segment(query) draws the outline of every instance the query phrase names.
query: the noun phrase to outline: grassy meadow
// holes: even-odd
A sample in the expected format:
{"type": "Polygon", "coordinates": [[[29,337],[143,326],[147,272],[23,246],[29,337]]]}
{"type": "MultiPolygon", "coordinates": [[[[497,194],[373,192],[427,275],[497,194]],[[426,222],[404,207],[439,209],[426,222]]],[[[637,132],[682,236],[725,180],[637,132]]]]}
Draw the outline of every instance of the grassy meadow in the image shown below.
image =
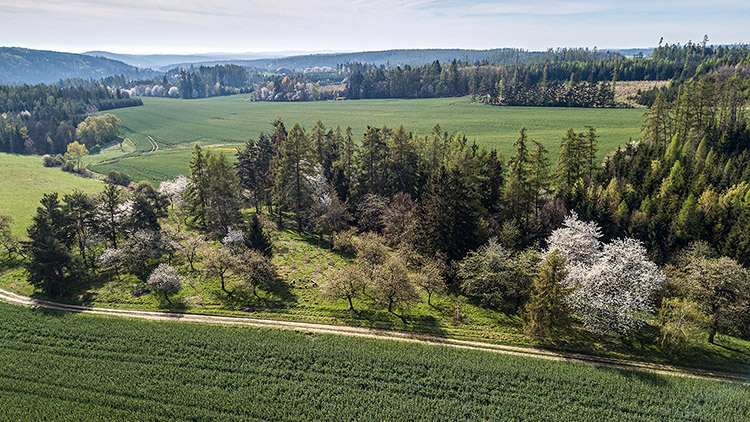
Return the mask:
{"type": "Polygon", "coordinates": [[[143,98],[144,106],[108,111],[122,119],[123,134],[135,144],[139,152],[133,153],[124,147],[121,155],[125,159],[112,161],[113,154],[93,155],[89,160],[90,168],[99,172],[115,169],[128,172],[136,180],[160,181],[188,171],[187,165],[193,143],[213,144],[218,148],[229,151],[262,132],[271,132],[271,122],[279,118],[290,128],[296,121],[308,129],[319,119],[328,127],[351,126],[358,141],[368,125],[396,127],[402,123],[407,130],[423,134],[429,133],[437,122],[444,131],[462,133],[479,144],[497,149],[507,156],[513,153],[512,145],[522,126],[526,126],[531,137],[544,143],[553,155],[557,155],[560,140],[570,126],[579,131],[586,125],[596,126],[599,136],[599,152],[600,158],[619,145],[640,137],[644,110],[638,109],[544,108],[540,107],[496,107],[471,103],[469,98],[361,100],[294,103],[250,102],[245,95],[191,100],[179,100],[160,98],[143,98]],[[152,148],[147,136],[153,137],[159,145],[159,151],[149,154],[142,153],[152,148]]]}
{"type": "Polygon", "coordinates": [[[15,234],[25,236],[26,228],[30,223],[43,194],[57,192],[61,194],[71,193],[75,188],[88,193],[95,193],[101,191],[103,187],[102,183],[61,171],[59,168],[49,168],[43,167],[41,157],[0,153],[0,215],[10,215],[13,219],[12,229],[15,234]]]}
{"type": "Polygon", "coordinates": [[[578,421],[747,420],[750,416],[750,388],[744,384],[643,373],[439,346],[288,331],[174,322],[155,322],[29,309],[0,302],[0,405],[4,420],[65,421],[91,420],[192,421],[225,420],[574,420],[578,421]]]}

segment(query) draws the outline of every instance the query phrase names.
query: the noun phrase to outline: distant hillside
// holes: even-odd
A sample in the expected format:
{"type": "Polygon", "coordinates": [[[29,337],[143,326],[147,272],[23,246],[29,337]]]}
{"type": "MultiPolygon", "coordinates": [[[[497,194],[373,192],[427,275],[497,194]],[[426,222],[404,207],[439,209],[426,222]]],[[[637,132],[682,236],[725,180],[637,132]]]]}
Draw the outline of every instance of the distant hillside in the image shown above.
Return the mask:
{"type": "Polygon", "coordinates": [[[136,67],[158,69],[162,67],[169,68],[173,68],[175,63],[179,63],[183,64],[216,61],[247,60],[275,58],[287,56],[282,53],[253,53],[231,54],[218,53],[214,54],[195,54],[191,55],[169,54],[140,55],[132,54],[124,54],[112,53],[104,51],[90,51],[82,54],[94,57],[101,57],[119,61],[136,67]]]}
{"type": "Polygon", "coordinates": [[[109,76],[122,74],[137,79],[148,78],[156,76],[158,72],[136,68],[122,62],[100,57],[92,57],[87,55],[37,50],[14,47],[0,47],[0,84],[19,84],[54,83],[62,79],[70,78],[97,79],[109,76]]]}
{"type": "MultiPolygon", "coordinates": [[[[462,49],[405,49],[348,53],[314,54],[302,55],[278,58],[246,60],[219,60],[196,63],[181,63],[160,68],[162,72],[176,66],[185,67],[192,65],[200,65],[233,64],[270,71],[282,68],[294,70],[316,67],[335,67],[340,64],[357,62],[378,65],[423,65],[438,60],[442,63],[450,62],[454,59],[467,60],[471,62],[487,60],[492,63],[499,64],[503,62],[512,63],[517,57],[521,63],[531,60],[542,60],[547,51],[531,51],[512,48],[482,50],[462,49]]],[[[599,50],[598,55],[608,54],[606,50],[599,50]]],[[[609,50],[614,53],[620,50],[609,50]]]]}
{"type": "Polygon", "coordinates": [[[212,62],[221,63],[232,63],[235,61],[240,61],[264,59],[273,59],[285,57],[312,54],[318,54],[323,52],[284,51],[249,53],[220,53],[192,54],[154,54],[148,55],[112,53],[105,51],[90,51],[82,54],[97,57],[103,57],[123,62],[130,65],[142,68],[162,69],[171,69],[178,65],[183,66],[191,64],[212,62]]]}
{"type": "MultiPolygon", "coordinates": [[[[462,59],[467,58],[471,61],[487,59],[491,61],[502,60],[502,58],[513,59],[517,53],[524,56],[542,54],[542,52],[529,52],[522,50],[506,48],[502,49],[482,50],[452,49],[408,49],[362,52],[300,55],[287,57],[246,60],[222,60],[208,61],[191,64],[198,65],[235,64],[262,70],[275,70],[279,68],[285,68],[293,70],[315,67],[335,67],[340,64],[357,62],[378,65],[421,65],[438,60],[442,62],[449,62],[455,59],[462,59]]],[[[179,63],[170,67],[178,66],[185,67],[191,63],[179,63]]],[[[168,70],[166,67],[159,70],[168,70]]]]}

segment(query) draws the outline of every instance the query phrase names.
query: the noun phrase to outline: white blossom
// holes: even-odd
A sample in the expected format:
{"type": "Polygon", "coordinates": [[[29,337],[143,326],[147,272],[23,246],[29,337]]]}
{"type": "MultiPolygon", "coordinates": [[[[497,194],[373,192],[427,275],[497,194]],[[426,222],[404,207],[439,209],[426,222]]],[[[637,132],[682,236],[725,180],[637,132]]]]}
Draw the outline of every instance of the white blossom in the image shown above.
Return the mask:
{"type": "Polygon", "coordinates": [[[592,265],[579,264],[571,266],[565,283],[575,288],[567,299],[587,329],[597,332],[625,335],[641,327],[654,307],[652,295],[661,285],[665,278],[656,265],[647,258],[646,251],[641,242],[634,239],[618,239],[604,246],[592,265]]]}
{"type": "Polygon", "coordinates": [[[235,251],[244,248],[244,232],[240,229],[235,229],[229,226],[227,234],[222,240],[222,244],[231,249],[235,251]]]}
{"type": "Polygon", "coordinates": [[[552,232],[547,241],[548,244],[547,253],[558,250],[565,256],[570,266],[582,265],[589,266],[593,264],[597,259],[601,251],[602,245],[600,239],[602,236],[601,230],[595,222],[584,222],[579,220],[576,213],[572,212],[570,216],[566,217],[563,223],[563,227],[552,232]]]}
{"type": "Polygon", "coordinates": [[[190,184],[190,180],[183,175],[178,175],[175,179],[164,181],[160,183],[158,191],[162,194],[168,197],[173,206],[178,204],[183,201],[184,195],[190,184]]]}
{"type": "Polygon", "coordinates": [[[152,272],[147,281],[147,284],[153,289],[161,292],[165,294],[175,293],[180,290],[182,283],[182,278],[177,271],[172,266],[162,263],[152,272]]]}

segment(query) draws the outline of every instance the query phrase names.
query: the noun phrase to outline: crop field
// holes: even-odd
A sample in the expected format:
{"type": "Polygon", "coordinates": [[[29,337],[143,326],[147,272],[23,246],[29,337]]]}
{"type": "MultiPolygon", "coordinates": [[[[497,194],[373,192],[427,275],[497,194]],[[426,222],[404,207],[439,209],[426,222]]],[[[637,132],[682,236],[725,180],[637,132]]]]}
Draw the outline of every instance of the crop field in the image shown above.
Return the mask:
{"type": "Polygon", "coordinates": [[[750,417],[750,387],[741,384],[641,373],[446,347],[277,330],[141,321],[27,309],[0,302],[0,405],[4,420],[63,421],[96,420],[150,421],[179,420],[556,420],[598,421],[605,420],[689,420],[693,421],[746,420],[750,417]]]}
{"type": "Polygon", "coordinates": [[[192,100],[178,100],[159,98],[143,98],[144,106],[110,111],[122,120],[123,134],[134,142],[140,152],[133,153],[123,152],[124,159],[112,162],[109,154],[107,164],[96,164],[102,160],[92,155],[90,162],[94,171],[103,172],[113,168],[127,172],[136,179],[159,181],[187,172],[192,143],[214,144],[228,151],[263,131],[271,132],[271,122],[280,118],[288,127],[297,122],[310,129],[319,118],[327,127],[352,126],[356,139],[360,138],[368,125],[396,127],[401,124],[408,130],[422,134],[429,133],[437,122],[444,131],[462,133],[479,144],[498,149],[508,157],[512,152],[512,145],[522,126],[526,126],[531,137],[544,143],[553,155],[557,155],[560,140],[570,126],[579,131],[586,125],[596,126],[599,136],[599,152],[600,158],[619,145],[640,137],[644,110],[637,109],[604,109],[517,107],[495,107],[470,103],[470,98],[454,98],[403,100],[361,100],[294,103],[249,102],[245,95],[192,100]],[[146,136],[154,137],[160,148],[157,152],[147,153],[152,147],[146,136]]]}
{"type": "Polygon", "coordinates": [[[9,215],[14,218],[12,229],[16,235],[25,235],[25,229],[29,225],[41,198],[46,193],[59,192],[60,194],[71,193],[75,188],[88,193],[94,193],[102,190],[102,184],[96,181],[77,176],[62,171],[58,168],[43,168],[41,157],[37,156],[25,156],[0,153],[0,215],[9,215]]]}

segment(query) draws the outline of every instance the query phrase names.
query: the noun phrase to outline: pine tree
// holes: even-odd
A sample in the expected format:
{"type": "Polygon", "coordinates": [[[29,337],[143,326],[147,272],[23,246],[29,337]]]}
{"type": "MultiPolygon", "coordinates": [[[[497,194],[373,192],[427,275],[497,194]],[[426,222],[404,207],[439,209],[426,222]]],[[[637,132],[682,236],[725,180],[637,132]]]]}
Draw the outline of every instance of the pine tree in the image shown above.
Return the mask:
{"type": "Polygon", "coordinates": [[[73,260],[68,246],[72,238],[67,218],[64,213],[56,192],[52,194],[45,194],[37,211],[27,232],[30,239],[27,248],[29,260],[27,267],[29,274],[29,282],[48,294],[65,294],[70,275],[74,268],[73,260]]]}
{"type": "Polygon", "coordinates": [[[194,148],[189,166],[191,173],[191,183],[188,190],[188,196],[191,207],[191,214],[197,224],[205,227],[205,215],[207,204],[207,199],[208,195],[206,161],[211,152],[207,152],[205,156],[200,145],[196,143],[194,148]]]}
{"type": "Polygon", "coordinates": [[[520,131],[520,137],[513,143],[517,153],[509,159],[508,168],[509,166],[508,182],[504,194],[504,198],[509,209],[509,217],[521,220],[527,218],[534,202],[534,195],[532,183],[530,183],[532,178],[532,160],[527,146],[528,138],[526,134],[526,128],[522,127],[520,131]]]}
{"type": "Polygon", "coordinates": [[[439,173],[431,180],[418,210],[418,242],[426,254],[438,251],[451,260],[461,259],[466,253],[477,246],[478,213],[475,205],[479,202],[465,179],[458,169],[448,169],[441,167],[439,173]]]}
{"type": "Polygon", "coordinates": [[[218,235],[226,234],[230,226],[241,220],[240,210],[242,206],[240,184],[237,174],[225,153],[207,155],[207,205],[204,216],[206,229],[218,235]]]}
{"type": "Polygon", "coordinates": [[[387,172],[388,145],[384,136],[380,129],[373,127],[369,127],[363,138],[361,146],[360,163],[360,196],[369,193],[381,194],[385,192],[387,172]]]}
{"type": "Polygon", "coordinates": [[[289,132],[287,136],[278,146],[274,160],[274,201],[280,209],[288,209],[294,213],[297,224],[297,231],[302,232],[304,212],[309,208],[310,199],[307,187],[308,179],[314,172],[314,152],[308,136],[299,124],[295,124],[289,132]]]}
{"type": "Polygon", "coordinates": [[[272,241],[269,235],[262,227],[257,215],[254,214],[248,225],[243,237],[244,243],[248,249],[253,249],[270,258],[273,256],[273,246],[272,241]]]}
{"type": "Polygon", "coordinates": [[[539,267],[538,274],[534,281],[534,291],[526,307],[524,315],[529,324],[529,331],[535,335],[548,335],[553,328],[563,328],[569,324],[569,310],[564,301],[567,291],[563,283],[567,276],[566,261],[565,256],[557,249],[548,254],[539,267]]]}
{"type": "Polygon", "coordinates": [[[412,135],[406,132],[402,124],[392,136],[392,144],[390,148],[391,153],[389,163],[389,169],[388,173],[390,177],[388,193],[404,192],[414,196],[416,195],[419,158],[416,147],[412,135]]]}
{"type": "Polygon", "coordinates": [[[541,203],[541,196],[549,187],[550,181],[549,172],[550,162],[547,149],[542,144],[536,141],[533,141],[536,146],[535,150],[531,153],[530,157],[532,166],[531,179],[531,187],[533,195],[534,213],[536,214],[539,210],[541,203]]]}

